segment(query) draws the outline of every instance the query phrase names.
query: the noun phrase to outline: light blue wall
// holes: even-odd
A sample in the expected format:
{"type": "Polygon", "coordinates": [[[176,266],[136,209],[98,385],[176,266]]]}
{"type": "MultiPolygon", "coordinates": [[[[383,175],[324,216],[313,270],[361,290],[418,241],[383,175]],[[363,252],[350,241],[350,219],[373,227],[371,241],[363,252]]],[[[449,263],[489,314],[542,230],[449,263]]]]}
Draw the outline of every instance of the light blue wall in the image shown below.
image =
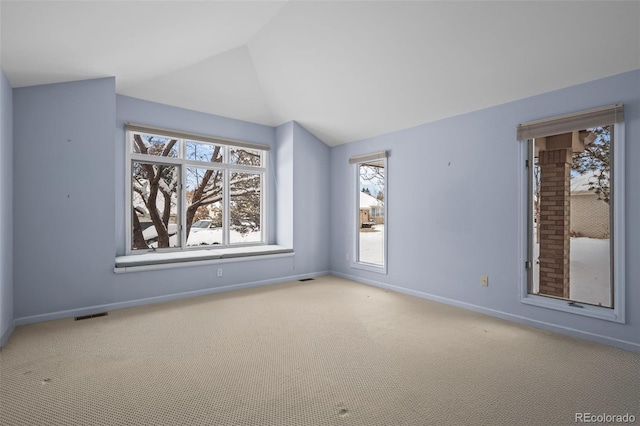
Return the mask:
{"type": "MultiPolygon", "coordinates": [[[[640,70],[330,149],[295,122],[273,128],[115,95],[114,78],[13,89],[13,228],[21,231],[13,243],[14,318],[18,324],[260,284],[322,273],[328,270],[363,281],[449,302],[498,316],[630,348],[640,348],[640,263],[640,230],[634,218],[640,217],[640,169],[634,166],[640,158],[640,70]],[[517,123],[618,102],[625,103],[627,143],[626,191],[627,243],[627,324],[618,324],[520,304],[518,297],[520,262],[518,258],[520,150],[514,133],[517,123]],[[114,255],[124,253],[124,121],[204,133],[272,145],[269,217],[272,243],[291,242],[297,253],[292,257],[114,275],[114,255]],[[344,260],[352,247],[354,214],[349,210],[353,196],[352,173],[347,161],[350,156],[389,149],[388,184],[389,274],[383,275],[354,269],[344,260]],[[490,287],[479,286],[479,275],[490,275],[490,287]],[[222,265],[223,277],[216,277],[215,270],[222,265]]],[[[3,78],[2,111],[2,155],[11,149],[5,124],[10,116],[11,95],[3,93],[8,85],[3,78]]],[[[3,304],[2,321],[9,317],[3,304]]],[[[2,185],[2,197],[9,191],[2,185]]],[[[2,236],[3,250],[8,237],[2,236]]]]}
{"type": "Polygon", "coordinates": [[[0,68],[0,348],[6,343],[13,328],[13,144],[12,128],[13,124],[12,111],[12,89],[3,71],[0,68]]]}
{"type": "Polygon", "coordinates": [[[297,255],[294,266],[297,271],[329,271],[329,252],[330,244],[328,231],[330,227],[330,207],[327,202],[330,196],[330,178],[329,174],[330,148],[298,123],[291,121],[276,128],[276,146],[275,155],[277,167],[276,173],[277,185],[277,232],[279,244],[294,248],[297,255]]]}
{"type": "Polygon", "coordinates": [[[98,304],[113,298],[113,287],[105,285],[104,277],[112,273],[115,249],[113,207],[115,195],[113,182],[115,170],[113,145],[115,130],[115,78],[14,89],[14,229],[19,230],[14,237],[14,311],[16,317],[98,304]]]}
{"type": "Polygon", "coordinates": [[[293,127],[294,150],[293,161],[294,178],[293,182],[294,240],[294,247],[297,253],[305,254],[296,261],[296,269],[304,271],[311,270],[329,270],[330,230],[330,206],[328,202],[330,198],[330,148],[295,121],[293,127]]]}
{"type": "Polygon", "coordinates": [[[475,112],[336,147],[331,151],[331,269],[339,274],[379,285],[394,286],[403,291],[444,301],[510,319],[640,351],[640,251],[640,167],[636,167],[640,160],[640,70],[475,112]],[[521,168],[519,144],[516,140],[516,124],[542,118],[606,105],[615,103],[625,103],[626,143],[626,176],[627,264],[626,325],[521,304],[519,300],[519,274],[522,263],[519,258],[519,197],[524,189],[520,184],[521,168]],[[350,210],[353,187],[349,156],[389,149],[388,173],[388,276],[352,268],[345,260],[353,245],[354,215],[350,210]],[[480,275],[489,275],[490,287],[480,287],[480,275]]]}
{"type": "Polygon", "coordinates": [[[272,156],[277,167],[275,170],[276,190],[274,196],[277,207],[276,212],[276,239],[280,245],[293,248],[293,181],[294,177],[293,172],[294,147],[293,132],[293,122],[289,122],[276,127],[276,146],[272,156]]]}
{"type": "MultiPolygon", "coordinates": [[[[76,315],[260,284],[264,284],[325,273],[328,266],[328,248],[319,256],[302,244],[295,256],[122,274],[113,273],[115,255],[124,253],[124,196],[125,122],[139,123],[267,144],[276,148],[276,130],[271,127],[224,118],[117,95],[113,78],[16,89],[14,93],[15,187],[15,228],[22,230],[14,245],[15,305],[14,315],[18,324],[76,315]],[[223,277],[216,277],[217,267],[223,267],[223,277]]],[[[298,144],[300,151],[317,155],[303,158],[312,174],[312,181],[323,181],[329,168],[329,148],[303,136],[298,144]],[[308,142],[309,148],[300,146],[308,142]]],[[[299,199],[328,216],[327,202],[304,193],[299,199]]],[[[278,208],[273,201],[269,209],[269,221],[275,229],[275,212],[278,208]]],[[[277,193],[273,170],[268,192],[277,193]]],[[[307,235],[302,223],[294,227],[292,232],[307,235]]],[[[296,194],[281,194],[293,198],[296,194]]],[[[271,239],[276,239],[277,228],[271,239]]]]}

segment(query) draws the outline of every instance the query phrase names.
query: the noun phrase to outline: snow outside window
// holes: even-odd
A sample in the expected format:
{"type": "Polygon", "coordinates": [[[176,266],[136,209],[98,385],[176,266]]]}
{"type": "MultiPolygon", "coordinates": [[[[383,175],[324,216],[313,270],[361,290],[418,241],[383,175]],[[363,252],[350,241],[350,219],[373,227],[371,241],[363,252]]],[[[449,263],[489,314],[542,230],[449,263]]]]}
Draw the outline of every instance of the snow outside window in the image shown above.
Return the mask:
{"type": "Polygon", "coordinates": [[[350,160],[356,169],[356,221],[354,267],[386,273],[386,242],[387,238],[385,217],[386,171],[386,152],[361,157],[355,157],[350,160]]]}
{"type": "Polygon", "coordinates": [[[157,131],[142,132],[139,126],[135,126],[135,130],[127,129],[127,254],[244,245],[265,244],[267,239],[265,224],[265,188],[268,152],[243,142],[237,142],[203,137],[201,141],[189,134],[182,137],[169,130],[165,135],[157,131]]]}
{"type": "Polygon", "coordinates": [[[527,209],[526,288],[522,302],[620,322],[624,322],[624,203],[624,155],[624,124],[619,122],[606,122],[596,125],[529,139],[527,143],[527,209]]]}

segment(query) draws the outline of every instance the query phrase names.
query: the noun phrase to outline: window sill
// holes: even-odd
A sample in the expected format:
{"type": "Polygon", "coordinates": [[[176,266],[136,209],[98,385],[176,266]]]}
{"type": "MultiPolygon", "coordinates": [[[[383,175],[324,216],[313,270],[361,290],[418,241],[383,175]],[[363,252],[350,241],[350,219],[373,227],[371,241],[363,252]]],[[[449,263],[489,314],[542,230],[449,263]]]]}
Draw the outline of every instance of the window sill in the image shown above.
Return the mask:
{"type": "Polygon", "coordinates": [[[546,308],[589,317],[615,322],[620,323],[625,323],[624,316],[620,314],[617,309],[613,309],[578,303],[570,306],[568,301],[541,296],[529,294],[521,298],[521,302],[525,304],[546,308]]]}
{"type": "Polygon", "coordinates": [[[262,246],[241,247],[173,252],[157,253],[149,253],[133,255],[116,256],[114,273],[122,273],[143,271],[161,269],[196,266],[209,264],[237,262],[261,259],[294,256],[294,249],[276,245],[260,245],[262,246]]]}
{"type": "Polygon", "coordinates": [[[377,273],[385,275],[387,274],[387,268],[384,266],[379,266],[374,264],[370,264],[361,262],[355,262],[351,264],[352,269],[353,268],[368,271],[377,273]]]}

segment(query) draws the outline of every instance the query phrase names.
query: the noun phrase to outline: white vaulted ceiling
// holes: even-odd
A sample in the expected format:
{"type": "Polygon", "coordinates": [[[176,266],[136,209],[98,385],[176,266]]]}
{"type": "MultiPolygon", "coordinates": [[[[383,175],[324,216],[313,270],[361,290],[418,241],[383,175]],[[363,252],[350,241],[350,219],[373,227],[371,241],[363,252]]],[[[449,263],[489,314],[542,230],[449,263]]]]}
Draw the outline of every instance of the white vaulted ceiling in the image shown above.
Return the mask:
{"type": "Polygon", "coordinates": [[[1,1],[1,28],[2,66],[13,87],[114,76],[120,94],[273,126],[295,119],[327,143],[335,145],[372,136],[640,68],[640,1],[567,2],[347,1],[230,2],[74,1],[1,1]]]}

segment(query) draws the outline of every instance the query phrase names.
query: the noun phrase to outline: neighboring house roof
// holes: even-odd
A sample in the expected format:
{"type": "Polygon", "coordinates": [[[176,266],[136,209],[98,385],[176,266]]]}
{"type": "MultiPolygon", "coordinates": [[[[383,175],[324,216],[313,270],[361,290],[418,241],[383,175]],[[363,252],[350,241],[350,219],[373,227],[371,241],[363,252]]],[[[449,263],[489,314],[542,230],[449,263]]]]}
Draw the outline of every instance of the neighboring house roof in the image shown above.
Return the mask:
{"type": "MultiPolygon", "coordinates": [[[[594,193],[594,191],[589,191],[590,183],[596,183],[600,172],[598,171],[591,171],[589,172],[575,177],[571,179],[571,186],[570,190],[572,195],[586,194],[590,193],[594,193]]],[[[609,177],[606,177],[607,182],[609,177]]]]}
{"type": "Polygon", "coordinates": [[[383,203],[374,197],[366,193],[362,192],[360,192],[360,209],[380,206],[381,208],[383,205],[383,203]]]}

